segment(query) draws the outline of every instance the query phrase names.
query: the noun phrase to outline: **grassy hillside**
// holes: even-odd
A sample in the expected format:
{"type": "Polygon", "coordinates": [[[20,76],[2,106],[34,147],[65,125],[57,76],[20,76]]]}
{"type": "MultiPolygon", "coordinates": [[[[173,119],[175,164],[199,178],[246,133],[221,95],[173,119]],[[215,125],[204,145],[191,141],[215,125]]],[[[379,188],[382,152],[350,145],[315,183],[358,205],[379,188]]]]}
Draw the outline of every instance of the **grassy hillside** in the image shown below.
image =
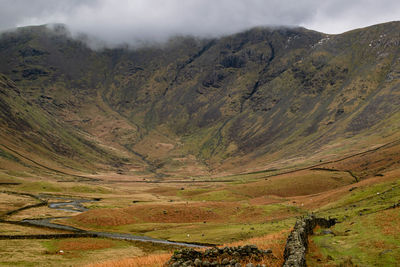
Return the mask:
{"type": "MultiPolygon", "coordinates": [[[[286,239],[295,221],[295,217],[313,212],[318,216],[338,218],[338,222],[332,229],[316,229],[315,235],[311,236],[307,259],[308,266],[395,266],[400,256],[397,219],[399,214],[400,188],[399,179],[400,171],[400,143],[398,141],[347,157],[296,170],[280,169],[214,178],[204,177],[157,180],[143,180],[136,177],[114,176],[108,175],[97,181],[84,181],[69,183],[42,181],[42,175],[21,177],[20,173],[1,173],[1,181],[5,182],[6,175],[17,184],[1,183],[0,219],[8,221],[19,221],[24,219],[57,217],[57,223],[89,230],[140,235],[178,241],[235,245],[255,244],[263,249],[272,249],[274,257],[268,266],[282,266],[283,254],[286,239]],[[60,202],[63,198],[99,200],[83,203],[90,210],[80,213],[52,209],[47,206],[34,207],[7,215],[6,213],[38,202],[35,195],[52,203],[60,202]]],[[[72,239],[61,238],[54,240],[2,240],[3,247],[0,251],[0,263],[6,265],[33,265],[42,264],[68,266],[107,261],[97,266],[162,266],[175,248],[146,243],[87,238],[72,239]],[[59,250],[65,251],[60,255],[59,250]]],[[[0,231],[8,235],[48,233],[54,233],[55,229],[46,229],[11,224],[0,220],[0,231]]]]}
{"type": "MultiPolygon", "coordinates": [[[[0,123],[1,127],[0,136],[2,141],[0,145],[0,160],[1,168],[5,170],[20,171],[34,170],[39,173],[43,172],[54,173],[66,173],[72,175],[81,172],[95,172],[99,170],[105,169],[109,170],[109,167],[128,160],[119,154],[104,147],[99,143],[89,138],[85,132],[67,125],[61,120],[57,118],[49,111],[41,107],[40,103],[32,101],[24,97],[20,89],[9,79],[3,75],[0,75],[0,123]]],[[[43,101],[54,101],[51,97],[41,95],[38,100],[43,99],[43,101]]]]}
{"type": "Polygon", "coordinates": [[[64,153],[84,154],[85,146],[99,147],[91,143],[101,144],[102,149],[114,151],[122,160],[107,161],[109,168],[126,174],[143,173],[155,173],[159,177],[171,175],[206,175],[212,173],[254,171],[272,168],[283,159],[292,166],[315,163],[338,154],[343,155],[392,141],[399,128],[399,71],[399,22],[391,22],[336,35],[328,35],[300,28],[257,28],[241,33],[216,39],[174,38],[165,44],[133,49],[124,48],[93,51],[84,42],[69,37],[67,29],[61,25],[50,29],[44,26],[22,28],[0,35],[0,71],[9,77],[20,90],[22,97],[33,104],[32,109],[39,113],[45,113],[49,120],[58,122],[61,128],[54,128],[54,133],[63,151],[54,151],[59,157],[64,153]],[[70,134],[56,131],[62,128],[81,139],[75,146],[71,146],[70,134]]]}
{"type": "Polygon", "coordinates": [[[113,239],[88,236],[71,239],[64,235],[50,240],[47,235],[71,233],[71,228],[56,229],[26,225],[25,219],[43,219],[82,229],[118,234],[131,234],[175,241],[234,245],[255,244],[263,249],[271,249],[274,255],[268,265],[282,266],[285,241],[297,217],[312,212],[320,216],[338,218],[338,223],[331,229],[316,229],[316,234],[311,236],[307,262],[311,266],[396,266],[400,259],[399,241],[400,145],[400,22],[391,22],[335,35],[328,35],[301,28],[258,28],[216,39],[198,39],[190,37],[177,37],[164,44],[154,44],[147,47],[92,50],[81,40],[73,39],[62,25],[53,27],[39,26],[22,28],[0,34],[0,234],[5,235],[34,235],[32,240],[0,240],[0,266],[64,266],[94,264],[89,266],[163,266],[176,246],[113,239]]]}

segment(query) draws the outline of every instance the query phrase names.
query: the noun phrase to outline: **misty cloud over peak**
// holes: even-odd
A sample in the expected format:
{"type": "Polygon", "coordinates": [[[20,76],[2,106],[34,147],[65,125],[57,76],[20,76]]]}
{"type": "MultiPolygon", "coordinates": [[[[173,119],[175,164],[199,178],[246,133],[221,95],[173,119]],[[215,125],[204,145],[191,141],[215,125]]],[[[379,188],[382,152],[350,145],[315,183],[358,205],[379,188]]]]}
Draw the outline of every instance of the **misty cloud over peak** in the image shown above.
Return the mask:
{"type": "Polygon", "coordinates": [[[136,44],[146,42],[163,41],[174,35],[191,35],[203,37],[212,37],[234,33],[256,26],[268,26],[275,25],[300,26],[328,33],[337,33],[382,22],[400,19],[400,0],[328,0],[322,1],[304,0],[137,0],[14,0],[0,0],[0,31],[20,26],[60,23],[67,25],[74,35],[81,33],[87,34],[110,45],[116,45],[122,43],[136,44]]]}

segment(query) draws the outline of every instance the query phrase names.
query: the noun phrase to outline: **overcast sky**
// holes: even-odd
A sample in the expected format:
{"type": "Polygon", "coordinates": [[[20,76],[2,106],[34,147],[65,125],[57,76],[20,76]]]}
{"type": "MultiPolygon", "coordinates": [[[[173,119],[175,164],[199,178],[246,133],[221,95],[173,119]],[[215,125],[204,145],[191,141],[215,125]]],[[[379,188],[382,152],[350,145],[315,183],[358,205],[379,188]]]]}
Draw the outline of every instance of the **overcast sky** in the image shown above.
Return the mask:
{"type": "Polygon", "coordinates": [[[20,26],[45,24],[50,23],[65,23],[73,33],[83,32],[104,40],[110,44],[127,43],[133,43],[139,41],[161,41],[173,35],[216,36],[233,33],[256,26],[281,25],[299,25],[311,29],[328,33],[339,33],[352,29],[389,21],[400,20],[400,0],[0,0],[0,31],[20,26]]]}

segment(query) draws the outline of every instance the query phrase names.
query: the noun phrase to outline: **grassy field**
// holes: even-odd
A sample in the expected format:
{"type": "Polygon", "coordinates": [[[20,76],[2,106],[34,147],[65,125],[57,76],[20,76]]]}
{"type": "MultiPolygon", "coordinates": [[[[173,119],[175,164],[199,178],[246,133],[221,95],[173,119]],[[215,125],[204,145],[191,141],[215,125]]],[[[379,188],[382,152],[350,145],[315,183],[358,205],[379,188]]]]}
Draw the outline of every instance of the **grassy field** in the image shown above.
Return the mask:
{"type": "MultiPolygon", "coordinates": [[[[104,261],[113,258],[121,258],[145,255],[146,248],[141,248],[142,244],[137,244],[125,241],[119,241],[104,239],[79,238],[79,239],[40,240],[0,240],[0,265],[5,266],[80,266],[97,261],[104,261]]],[[[154,247],[153,250],[166,251],[162,248],[154,247]]]]}
{"type": "Polygon", "coordinates": [[[318,214],[326,216],[333,216],[339,219],[339,223],[332,227],[329,232],[317,230],[315,235],[310,238],[311,243],[310,250],[308,257],[309,262],[314,265],[333,266],[344,264],[351,264],[359,266],[397,266],[400,259],[400,245],[399,226],[398,222],[400,214],[400,208],[391,208],[391,206],[400,203],[400,186],[399,171],[395,170],[387,173],[383,177],[367,180],[362,185],[362,183],[340,199],[329,204],[324,207],[319,209],[318,214]]]}
{"type": "MultiPolygon", "coordinates": [[[[285,240],[297,217],[312,212],[320,216],[338,218],[339,222],[328,234],[320,229],[311,238],[309,265],[394,265],[399,259],[397,224],[399,208],[386,210],[400,200],[400,139],[399,80],[398,42],[400,23],[392,22],[331,36],[301,28],[280,29],[258,28],[213,40],[179,36],[164,45],[131,50],[123,48],[92,51],[84,43],[55,32],[44,26],[24,27],[1,35],[0,42],[0,154],[0,235],[58,234],[67,232],[25,225],[24,219],[43,219],[88,230],[139,235],[176,241],[239,245],[252,243],[266,249],[271,248],[276,259],[267,265],[281,266],[285,240]],[[84,199],[80,212],[50,208],[51,203],[84,199]]],[[[0,240],[0,265],[17,266],[83,266],[92,264],[102,266],[161,266],[175,248],[144,243],[95,238],[61,239],[0,240]]]]}
{"type": "MultiPolygon", "coordinates": [[[[105,173],[89,176],[101,180],[59,182],[68,176],[59,173],[45,178],[39,173],[20,171],[0,173],[1,185],[0,211],[3,219],[13,221],[36,218],[61,217],[71,218],[55,220],[59,223],[74,226],[82,229],[140,235],[175,241],[208,243],[219,245],[236,245],[254,244],[264,249],[271,248],[276,258],[270,266],[280,266],[286,238],[294,224],[296,217],[311,212],[321,216],[339,218],[339,223],[327,232],[318,228],[315,235],[310,237],[310,249],[307,257],[309,266],[351,264],[362,266],[395,266],[400,258],[398,229],[399,209],[385,209],[400,201],[400,171],[397,145],[335,162],[328,162],[317,167],[303,168],[297,171],[275,170],[219,177],[201,176],[188,179],[181,177],[168,177],[156,182],[140,178],[105,173]],[[37,196],[50,203],[65,201],[61,198],[82,199],[96,199],[97,201],[82,203],[91,210],[81,213],[51,209],[47,206],[25,209],[6,216],[8,212],[39,203],[37,196]]],[[[176,248],[145,243],[96,238],[79,238],[74,239],[36,240],[1,240],[0,265],[11,266],[161,266],[176,248]]],[[[0,223],[0,234],[17,235],[67,233],[62,231],[4,223],[0,223]]]]}
{"type": "Polygon", "coordinates": [[[398,266],[400,259],[400,239],[399,230],[400,210],[397,208],[378,212],[352,218],[341,223],[332,228],[332,233],[327,234],[320,231],[316,231],[316,235],[311,238],[312,244],[308,258],[310,264],[328,266],[337,265],[347,262],[359,266],[398,266]]]}

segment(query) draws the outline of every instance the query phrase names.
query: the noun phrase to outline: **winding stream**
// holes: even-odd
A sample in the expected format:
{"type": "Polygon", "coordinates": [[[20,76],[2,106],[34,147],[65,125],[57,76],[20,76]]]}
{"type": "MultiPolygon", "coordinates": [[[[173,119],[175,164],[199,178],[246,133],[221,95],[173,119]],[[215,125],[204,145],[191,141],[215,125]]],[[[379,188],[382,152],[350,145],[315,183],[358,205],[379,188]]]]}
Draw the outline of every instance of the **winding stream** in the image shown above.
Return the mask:
{"type": "MultiPolygon", "coordinates": [[[[57,223],[53,223],[52,220],[59,219],[66,219],[71,217],[49,217],[51,218],[35,219],[26,219],[22,220],[23,223],[27,223],[36,226],[69,231],[83,233],[93,234],[99,237],[109,238],[113,239],[126,240],[148,242],[179,246],[192,247],[206,247],[208,246],[179,242],[175,242],[161,239],[157,239],[145,236],[139,236],[130,234],[122,233],[102,232],[92,231],[88,231],[77,228],[70,226],[57,223]]],[[[48,207],[53,209],[72,212],[83,212],[89,210],[83,206],[82,203],[93,202],[98,200],[86,199],[75,199],[71,198],[53,197],[55,198],[69,201],[63,202],[50,203],[48,207]]]]}

